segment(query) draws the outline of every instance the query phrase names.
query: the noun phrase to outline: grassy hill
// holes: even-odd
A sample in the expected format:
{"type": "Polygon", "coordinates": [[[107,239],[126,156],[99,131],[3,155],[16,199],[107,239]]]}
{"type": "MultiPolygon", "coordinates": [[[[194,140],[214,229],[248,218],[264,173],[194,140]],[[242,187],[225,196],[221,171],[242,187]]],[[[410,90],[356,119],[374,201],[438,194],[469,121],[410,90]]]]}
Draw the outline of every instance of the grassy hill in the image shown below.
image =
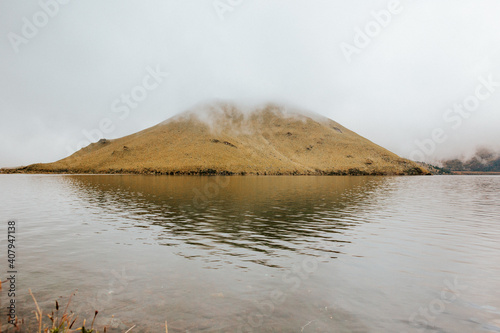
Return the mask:
{"type": "Polygon", "coordinates": [[[399,174],[428,174],[427,170],[411,161],[402,158],[358,135],[330,119],[314,114],[310,114],[272,105],[244,113],[232,104],[214,104],[187,111],[153,127],[122,138],[111,140],[103,139],[84,148],[69,157],[53,163],[32,165],[15,170],[19,172],[91,173],[198,174],[249,174],[268,175],[291,174],[399,174]]]}

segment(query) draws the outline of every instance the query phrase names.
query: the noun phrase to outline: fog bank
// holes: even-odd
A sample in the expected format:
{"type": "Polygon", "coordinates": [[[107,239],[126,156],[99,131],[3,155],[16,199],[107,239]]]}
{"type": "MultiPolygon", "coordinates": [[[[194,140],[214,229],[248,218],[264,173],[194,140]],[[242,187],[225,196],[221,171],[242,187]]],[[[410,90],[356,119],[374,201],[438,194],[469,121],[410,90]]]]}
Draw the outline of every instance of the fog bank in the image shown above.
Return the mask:
{"type": "Polygon", "coordinates": [[[400,155],[431,162],[474,152],[478,146],[491,146],[500,141],[498,126],[500,122],[500,19],[500,3],[494,0],[390,1],[309,1],[301,0],[203,1],[199,0],[167,1],[153,0],[142,2],[128,0],[98,1],[29,0],[0,2],[0,117],[0,166],[13,166],[52,161],[65,157],[87,143],[100,137],[117,138],[142,130],[201,103],[220,99],[250,105],[278,102],[324,115],[400,155]]]}

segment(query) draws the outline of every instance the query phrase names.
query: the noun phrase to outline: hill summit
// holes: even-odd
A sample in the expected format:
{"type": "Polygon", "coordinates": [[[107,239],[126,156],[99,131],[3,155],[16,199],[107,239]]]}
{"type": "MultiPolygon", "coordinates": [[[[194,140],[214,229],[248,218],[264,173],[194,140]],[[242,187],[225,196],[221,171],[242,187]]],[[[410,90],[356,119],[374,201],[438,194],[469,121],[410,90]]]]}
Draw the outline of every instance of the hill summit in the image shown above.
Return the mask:
{"type": "Polygon", "coordinates": [[[235,105],[227,103],[219,103],[195,108],[173,117],[155,126],[122,138],[110,140],[102,139],[57,162],[44,164],[34,164],[17,170],[21,172],[93,173],[194,174],[229,174],[286,175],[330,174],[334,175],[359,174],[385,175],[424,174],[428,171],[413,162],[402,158],[358,135],[332,120],[319,115],[290,109],[282,106],[270,105],[245,112],[235,105]]]}

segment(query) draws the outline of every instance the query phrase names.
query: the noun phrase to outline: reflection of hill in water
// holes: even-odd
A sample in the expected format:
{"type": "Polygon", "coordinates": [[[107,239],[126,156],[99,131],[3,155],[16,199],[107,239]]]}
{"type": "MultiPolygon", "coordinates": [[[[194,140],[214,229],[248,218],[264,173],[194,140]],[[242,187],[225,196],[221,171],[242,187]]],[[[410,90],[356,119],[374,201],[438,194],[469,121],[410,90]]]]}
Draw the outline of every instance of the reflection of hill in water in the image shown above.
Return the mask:
{"type": "Polygon", "coordinates": [[[350,242],[350,236],[345,233],[361,222],[362,208],[367,209],[371,196],[389,178],[373,177],[210,177],[100,176],[67,176],[65,180],[78,189],[79,196],[87,199],[91,207],[99,208],[99,220],[112,222],[113,227],[120,229],[148,228],[153,230],[152,238],[161,245],[182,247],[180,254],[187,257],[200,256],[211,261],[222,256],[236,256],[244,260],[270,265],[269,260],[273,257],[285,255],[295,252],[309,255],[329,252],[330,257],[336,257],[344,244],[350,242]],[[186,251],[186,246],[197,251],[186,251]]]}

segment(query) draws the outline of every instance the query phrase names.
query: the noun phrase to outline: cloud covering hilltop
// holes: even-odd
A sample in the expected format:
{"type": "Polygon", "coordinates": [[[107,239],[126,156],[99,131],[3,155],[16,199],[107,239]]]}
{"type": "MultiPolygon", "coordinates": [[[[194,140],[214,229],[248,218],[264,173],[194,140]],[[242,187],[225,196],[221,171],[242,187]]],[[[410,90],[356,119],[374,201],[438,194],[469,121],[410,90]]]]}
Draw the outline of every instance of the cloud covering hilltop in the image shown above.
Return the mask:
{"type": "Polygon", "coordinates": [[[243,112],[234,104],[217,102],[213,104],[199,106],[143,131],[121,138],[112,140],[102,139],[66,158],[54,163],[32,165],[19,170],[25,172],[111,173],[196,174],[253,174],[257,175],[306,174],[369,174],[380,175],[403,174],[423,174],[428,172],[411,161],[402,158],[358,135],[332,120],[322,116],[272,104],[243,112]]]}

